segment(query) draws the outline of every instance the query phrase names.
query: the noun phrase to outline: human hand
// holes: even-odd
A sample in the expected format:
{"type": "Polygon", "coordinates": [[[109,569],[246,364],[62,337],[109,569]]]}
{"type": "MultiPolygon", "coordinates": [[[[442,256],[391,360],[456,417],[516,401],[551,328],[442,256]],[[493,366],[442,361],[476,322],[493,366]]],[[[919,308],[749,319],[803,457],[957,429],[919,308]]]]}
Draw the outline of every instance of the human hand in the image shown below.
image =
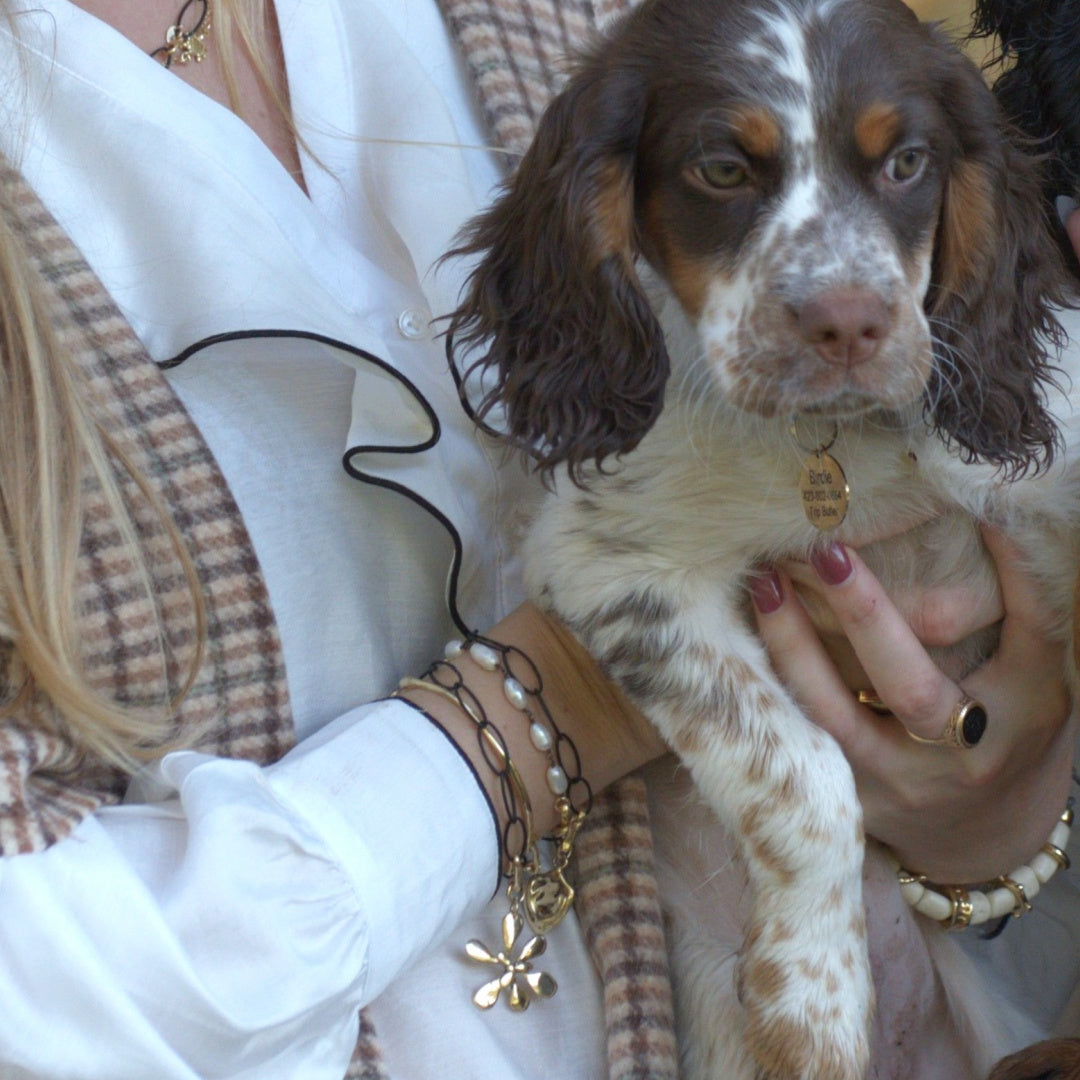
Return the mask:
{"type": "MultiPolygon", "coordinates": [[[[997,566],[1005,615],[998,653],[958,686],[934,665],[916,634],[857,555],[837,545],[813,560],[822,596],[851,642],[861,667],[893,716],[882,716],[859,704],[817,636],[786,575],[769,574],[754,585],[759,629],[776,670],[811,718],[836,738],[851,763],[863,806],[867,831],[891,847],[905,867],[941,882],[980,882],[992,879],[1029,860],[1047,838],[1064,805],[1071,780],[1073,726],[1064,678],[1066,649],[1049,636],[1036,585],[1021,571],[1019,553],[1000,535],[986,529],[984,538],[997,566]],[[948,715],[965,693],[985,704],[990,724],[978,745],[966,750],[920,744],[909,736],[939,737],[948,715]]],[[[968,633],[981,624],[934,626],[936,604],[924,605],[920,634],[941,641],[968,633]]]]}

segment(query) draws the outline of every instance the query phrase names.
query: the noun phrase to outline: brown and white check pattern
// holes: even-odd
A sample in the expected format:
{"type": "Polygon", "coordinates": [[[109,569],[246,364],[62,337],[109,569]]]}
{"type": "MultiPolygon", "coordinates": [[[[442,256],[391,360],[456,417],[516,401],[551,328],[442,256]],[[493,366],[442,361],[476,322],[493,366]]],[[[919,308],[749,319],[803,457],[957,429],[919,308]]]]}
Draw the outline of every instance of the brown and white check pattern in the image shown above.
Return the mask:
{"type": "MultiPolygon", "coordinates": [[[[194,684],[175,716],[176,727],[196,734],[184,740],[210,752],[267,762],[279,757],[292,742],[292,727],[281,647],[262,576],[234,501],[212,456],[178,399],[77,251],[24,182],[8,168],[0,176],[15,228],[41,274],[56,329],[85,379],[99,416],[170,509],[196,564],[207,600],[209,645],[194,684]]],[[[192,659],[190,598],[171,543],[133,483],[125,488],[148,554],[154,596],[166,616],[166,663],[161,662],[152,601],[129,562],[99,494],[91,490],[79,568],[78,597],[86,672],[93,685],[127,706],[159,706],[176,695],[192,659]]],[[[68,835],[89,812],[121,798],[124,779],[101,761],[78,753],[48,703],[39,697],[6,714],[0,724],[0,854],[13,855],[40,850],[68,835]]]]}
{"type": "Polygon", "coordinates": [[[631,5],[625,0],[438,0],[448,25],[464,55],[492,135],[499,146],[521,154],[526,149],[542,111],[565,79],[568,60],[605,21],[631,5]]]}
{"type": "Polygon", "coordinates": [[[578,897],[577,909],[590,951],[596,960],[604,988],[604,1003],[610,1080],[677,1080],[678,1074],[673,1003],[663,920],[653,861],[652,836],[644,781],[631,776],[599,795],[576,847],[578,897]]]}
{"type": "MultiPolygon", "coordinates": [[[[283,754],[293,738],[281,647],[262,576],[241,518],[213,457],[173,392],[74,247],[18,176],[6,169],[0,175],[17,228],[41,272],[60,332],[88,381],[93,398],[130,455],[168,505],[194,557],[207,596],[210,646],[194,685],[175,719],[205,751],[266,762],[283,754]]],[[[579,913],[604,982],[611,1080],[673,1080],[677,1075],[670,988],[652,861],[651,835],[643,784],[632,780],[601,796],[578,845],[579,913]]],[[[149,513],[136,514],[151,556],[154,590],[170,621],[167,670],[149,658],[156,655],[150,600],[137,588],[98,502],[92,498],[80,568],[79,597],[87,670],[95,684],[131,705],[158,703],[174,693],[190,656],[186,593],[175,555],[149,513]]],[[[438,0],[465,57],[496,143],[518,154],[526,147],[539,115],[564,78],[566,61],[598,26],[630,4],[625,0],[438,0]]],[[[85,816],[122,796],[123,778],[101,762],[77,755],[44,701],[36,700],[0,720],[0,854],[11,855],[41,850],[69,834],[85,816]]],[[[364,1015],[346,1080],[385,1080],[386,1074],[374,1031],[364,1015]]]]}

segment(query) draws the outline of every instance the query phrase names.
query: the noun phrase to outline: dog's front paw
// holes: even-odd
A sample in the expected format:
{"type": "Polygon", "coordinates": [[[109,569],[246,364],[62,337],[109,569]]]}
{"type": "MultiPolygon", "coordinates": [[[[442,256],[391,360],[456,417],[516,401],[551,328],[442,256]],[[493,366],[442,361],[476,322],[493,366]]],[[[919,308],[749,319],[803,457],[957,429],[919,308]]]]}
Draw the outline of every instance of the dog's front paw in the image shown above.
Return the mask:
{"type": "Polygon", "coordinates": [[[863,912],[851,910],[849,919],[826,918],[827,927],[804,923],[797,930],[782,918],[766,919],[753,927],[744,945],[739,972],[739,995],[747,1014],[746,1048],[759,1067],[759,1075],[774,1080],[863,1080],[868,1069],[870,1028],[873,997],[863,912]]]}

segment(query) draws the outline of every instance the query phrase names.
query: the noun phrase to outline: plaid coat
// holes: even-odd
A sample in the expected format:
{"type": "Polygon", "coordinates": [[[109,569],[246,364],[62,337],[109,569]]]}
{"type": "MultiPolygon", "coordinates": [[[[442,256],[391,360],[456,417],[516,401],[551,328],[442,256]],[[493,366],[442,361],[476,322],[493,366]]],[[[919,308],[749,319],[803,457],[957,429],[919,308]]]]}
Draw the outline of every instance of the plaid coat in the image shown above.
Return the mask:
{"type": "MultiPolygon", "coordinates": [[[[192,688],[180,706],[175,720],[205,751],[269,763],[290,748],[293,734],[281,645],[260,570],[242,519],[213,457],[176,396],[70,241],[15,171],[0,171],[11,222],[40,272],[57,330],[84,374],[96,405],[125,450],[167,504],[195,562],[207,600],[210,644],[192,688]]],[[[604,982],[611,1080],[672,1080],[677,1074],[671,1002],[661,919],[652,869],[651,840],[643,785],[630,779],[600,799],[578,844],[579,914],[604,982]]],[[[437,0],[467,63],[494,140],[507,149],[523,151],[542,110],[563,79],[565,58],[632,0],[437,0]]],[[[101,501],[92,491],[78,577],[78,599],[87,671],[93,684],[132,706],[169,700],[189,666],[191,642],[182,617],[168,634],[166,664],[145,664],[144,656],[155,655],[154,612],[119,555],[119,539],[96,511],[101,501]]],[[[76,754],[62,727],[50,722],[50,705],[39,697],[0,717],[0,855],[40,851],[68,835],[85,816],[123,796],[124,777],[101,762],[76,754]]],[[[154,589],[162,610],[182,612],[188,602],[174,553],[131,491],[150,558],[154,589]]],[[[377,1035],[361,1014],[358,1046],[347,1076],[374,1080],[383,1077],[377,1035]]]]}

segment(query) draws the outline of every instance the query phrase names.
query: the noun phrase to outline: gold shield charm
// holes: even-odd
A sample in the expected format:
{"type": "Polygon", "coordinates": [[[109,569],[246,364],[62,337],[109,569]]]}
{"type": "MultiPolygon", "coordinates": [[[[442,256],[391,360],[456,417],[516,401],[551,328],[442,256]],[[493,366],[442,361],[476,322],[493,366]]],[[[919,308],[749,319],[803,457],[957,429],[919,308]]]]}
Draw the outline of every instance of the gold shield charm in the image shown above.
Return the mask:
{"type": "Polygon", "coordinates": [[[553,867],[550,871],[532,876],[526,885],[524,900],[526,916],[531,927],[538,934],[546,934],[561,922],[572,906],[575,895],[574,889],[564,877],[561,868],[553,867]]]}

